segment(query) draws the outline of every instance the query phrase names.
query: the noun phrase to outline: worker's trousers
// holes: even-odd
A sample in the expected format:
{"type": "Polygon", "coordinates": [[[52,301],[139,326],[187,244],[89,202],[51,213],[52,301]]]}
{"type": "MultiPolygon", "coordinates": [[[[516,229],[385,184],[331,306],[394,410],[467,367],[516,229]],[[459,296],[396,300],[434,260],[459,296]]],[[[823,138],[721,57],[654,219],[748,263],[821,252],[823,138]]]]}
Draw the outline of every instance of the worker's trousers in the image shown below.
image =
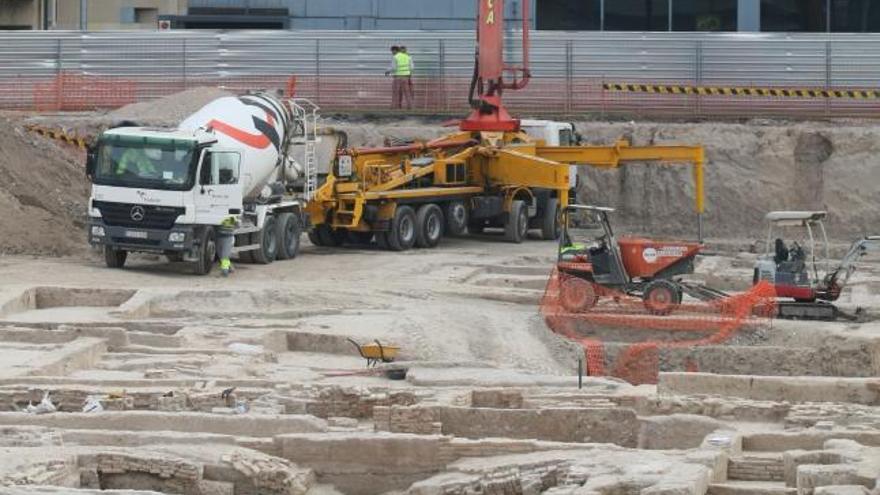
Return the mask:
{"type": "Polygon", "coordinates": [[[412,107],[412,85],[410,76],[394,76],[392,83],[392,109],[398,109],[402,108],[411,109],[412,107]]]}
{"type": "Polygon", "coordinates": [[[217,231],[217,253],[220,261],[221,269],[228,270],[231,265],[230,259],[234,245],[234,230],[230,228],[219,228],[217,231]]]}

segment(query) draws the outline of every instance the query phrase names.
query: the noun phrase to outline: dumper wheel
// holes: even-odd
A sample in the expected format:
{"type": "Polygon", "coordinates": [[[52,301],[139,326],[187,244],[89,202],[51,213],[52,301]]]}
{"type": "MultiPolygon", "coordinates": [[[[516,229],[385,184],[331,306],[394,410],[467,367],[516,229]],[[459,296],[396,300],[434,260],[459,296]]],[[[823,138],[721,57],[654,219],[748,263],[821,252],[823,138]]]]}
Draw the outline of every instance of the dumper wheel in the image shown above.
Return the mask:
{"type": "Polygon", "coordinates": [[[467,229],[469,216],[467,208],[463,201],[452,201],[447,204],[445,214],[445,225],[444,234],[455,237],[464,235],[467,229]]]}
{"type": "Polygon", "coordinates": [[[200,243],[194,268],[197,275],[206,275],[210,273],[213,267],[216,256],[216,234],[213,228],[206,228],[202,234],[200,239],[200,243]]]}
{"type": "Polygon", "coordinates": [[[525,202],[520,200],[516,200],[511,202],[511,208],[505,223],[505,241],[516,243],[521,243],[525,239],[528,229],[528,214],[525,202]]]}
{"type": "Polygon", "coordinates": [[[442,210],[435,204],[427,204],[420,207],[417,212],[416,221],[417,232],[416,241],[416,246],[423,248],[433,248],[438,245],[443,234],[443,226],[444,222],[442,210]]]}
{"type": "Polygon", "coordinates": [[[595,307],[599,299],[596,289],[592,283],[578,277],[568,276],[563,279],[560,285],[559,299],[562,306],[566,311],[576,313],[585,312],[595,307]]]}
{"type": "Polygon", "coordinates": [[[110,246],[105,246],[104,250],[105,262],[107,267],[112,268],[123,268],[127,258],[127,251],[117,249],[110,246]]]}
{"type": "Polygon", "coordinates": [[[273,217],[267,217],[263,229],[256,234],[255,238],[256,242],[260,247],[252,253],[255,262],[259,264],[269,264],[276,260],[279,247],[276,232],[277,219],[273,217]]]}
{"type": "Polygon", "coordinates": [[[279,214],[276,225],[277,249],[277,259],[282,260],[295,258],[298,253],[300,245],[300,239],[302,230],[300,221],[298,216],[292,213],[287,212],[279,214]]]}
{"type": "Polygon", "coordinates": [[[682,298],[682,293],[677,284],[668,280],[656,280],[649,283],[645,288],[643,294],[643,302],[645,307],[651,314],[659,316],[665,316],[670,314],[680,305],[682,298]]]}
{"type": "Polygon", "coordinates": [[[560,213],[558,199],[554,198],[547,199],[547,201],[544,208],[541,227],[541,232],[543,240],[557,240],[561,234],[560,213]]]}
{"type": "Polygon", "coordinates": [[[415,211],[409,206],[397,206],[394,216],[392,220],[391,229],[387,234],[387,240],[390,249],[394,251],[403,251],[412,248],[415,243],[417,234],[416,219],[415,211]]]}

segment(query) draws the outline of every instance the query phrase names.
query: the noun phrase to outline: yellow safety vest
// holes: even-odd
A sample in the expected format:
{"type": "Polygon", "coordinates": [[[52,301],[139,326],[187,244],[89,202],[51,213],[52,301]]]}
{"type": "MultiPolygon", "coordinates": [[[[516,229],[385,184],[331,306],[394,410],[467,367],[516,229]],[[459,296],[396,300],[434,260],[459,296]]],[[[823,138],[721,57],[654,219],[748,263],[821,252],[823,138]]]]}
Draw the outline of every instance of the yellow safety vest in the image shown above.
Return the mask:
{"type": "Polygon", "coordinates": [[[394,55],[395,63],[396,67],[395,68],[394,76],[411,76],[410,64],[411,58],[407,53],[399,52],[394,55]]]}

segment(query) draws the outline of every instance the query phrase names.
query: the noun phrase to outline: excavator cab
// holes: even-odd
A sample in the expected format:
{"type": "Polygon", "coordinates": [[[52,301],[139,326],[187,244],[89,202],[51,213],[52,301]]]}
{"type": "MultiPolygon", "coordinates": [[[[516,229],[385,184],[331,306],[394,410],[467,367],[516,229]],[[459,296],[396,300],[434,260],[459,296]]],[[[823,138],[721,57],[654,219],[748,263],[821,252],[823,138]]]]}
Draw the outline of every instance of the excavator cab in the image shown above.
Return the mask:
{"type": "Polygon", "coordinates": [[[774,284],[778,296],[805,302],[815,301],[820,283],[820,272],[827,273],[828,241],[823,221],[828,214],[823,211],[775,211],[767,214],[768,229],[765,253],[760,256],[755,264],[753,283],[766,280],[774,284]],[[817,256],[821,256],[822,262],[817,261],[817,256]],[[797,229],[799,233],[794,233],[791,229],[797,229]]]}

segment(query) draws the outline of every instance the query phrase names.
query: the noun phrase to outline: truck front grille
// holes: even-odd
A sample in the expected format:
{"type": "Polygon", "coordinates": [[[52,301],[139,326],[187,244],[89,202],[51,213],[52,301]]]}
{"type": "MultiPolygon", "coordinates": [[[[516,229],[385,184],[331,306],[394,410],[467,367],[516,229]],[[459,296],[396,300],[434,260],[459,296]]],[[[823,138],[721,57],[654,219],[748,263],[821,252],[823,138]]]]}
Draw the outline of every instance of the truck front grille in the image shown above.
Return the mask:
{"type": "Polygon", "coordinates": [[[148,205],[139,205],[124,203],[93,201],[92,205],[100,211],[106,225],[146,229],[170,230],[179,216],[185,214],[185,208],[148,205]]]}

